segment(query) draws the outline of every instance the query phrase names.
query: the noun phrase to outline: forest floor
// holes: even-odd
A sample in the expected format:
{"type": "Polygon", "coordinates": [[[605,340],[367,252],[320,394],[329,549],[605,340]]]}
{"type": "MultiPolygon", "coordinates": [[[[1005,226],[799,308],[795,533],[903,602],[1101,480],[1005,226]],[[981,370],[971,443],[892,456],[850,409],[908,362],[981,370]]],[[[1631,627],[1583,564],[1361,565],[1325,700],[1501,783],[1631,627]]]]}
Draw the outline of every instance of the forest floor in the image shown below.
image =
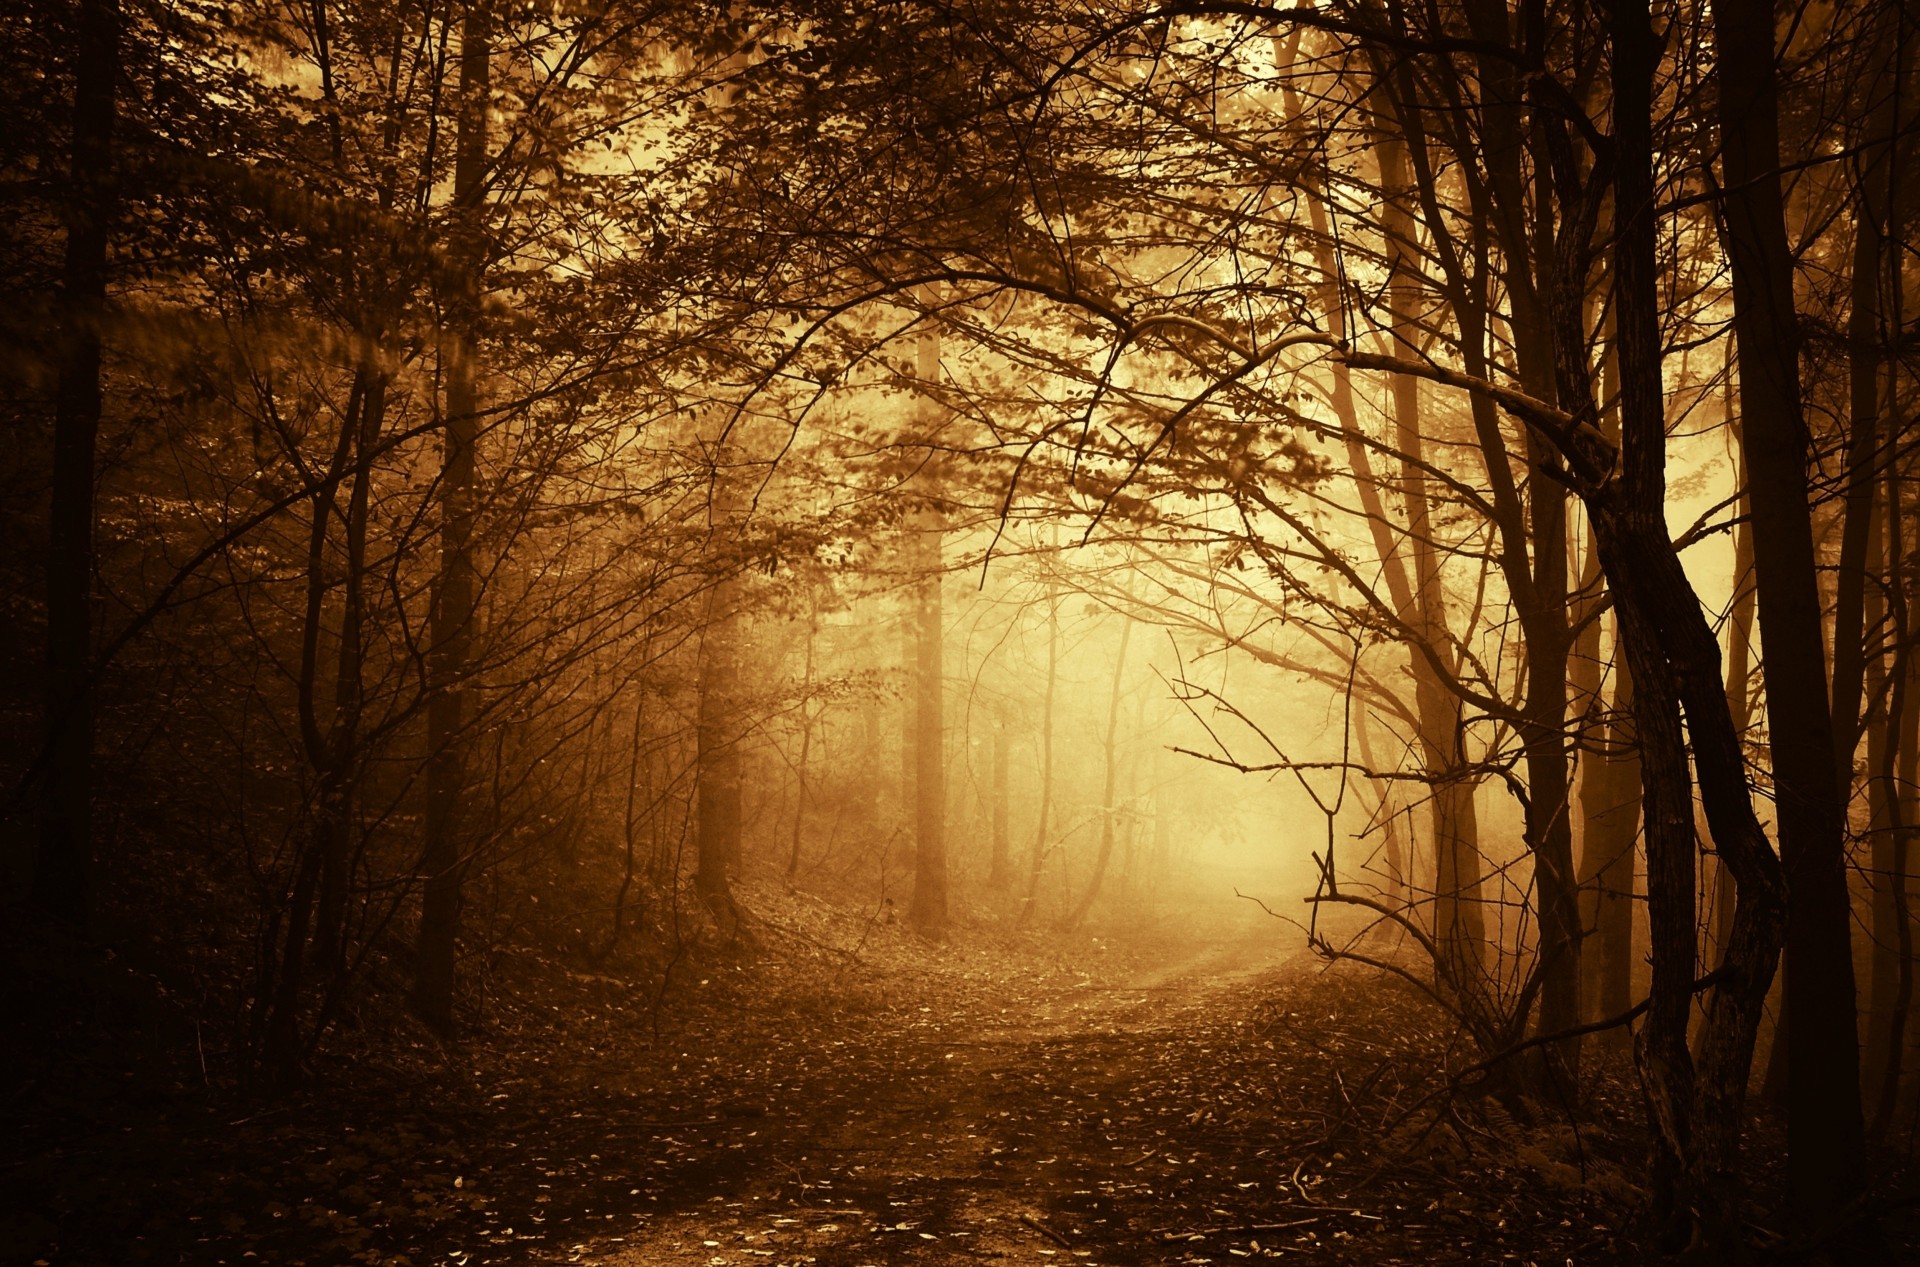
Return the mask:
{"type": "Polygon", "coordinates": [[[1322,1264],[1640,1262],[1632,1231],[1638,1146],[1628,1103],[1589,1102],[1588,1126],[1438,1096],[1449,1029],[1412,989],[1370,969],[1319,964],[1282,924],[1255,919],[1208,939],[1141,934],[1126,942],[962,928],[943,946],[799,894],[759,894],[749,950],[691,958],[641,984],[525,952],[499,959],[487,1024],[452,1052],[415,1040],[414,1059],[360,1070],[325,1069],[304,1098],[259,1106],[130,1073],[123,1086],[56,1070],[20,1094],[43,1110],[22,1114],[0,1177],[0,1260],[8,1263],[591,1264],[601,1267],[1224,1263],[1254,1257],[1322,1264]]]}

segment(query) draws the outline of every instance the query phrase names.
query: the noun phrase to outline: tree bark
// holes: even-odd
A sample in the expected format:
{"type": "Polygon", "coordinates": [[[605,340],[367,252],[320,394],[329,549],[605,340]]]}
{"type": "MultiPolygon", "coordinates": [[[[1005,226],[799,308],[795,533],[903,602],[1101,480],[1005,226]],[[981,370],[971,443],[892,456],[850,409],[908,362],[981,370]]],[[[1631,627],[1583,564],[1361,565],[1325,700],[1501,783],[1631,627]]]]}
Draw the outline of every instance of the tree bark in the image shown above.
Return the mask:
{"type": "Polygon", "coordinates": [[[807,613],[803,668],[798,715],[801,743],[795,766],[796,792],[789,853],[785,874],[790,882],[797,874],[801,858],[805,812],[810,794],[808,774],[812,743],[813,721],[811,698],[813,688],[815,645],[817,638],[817,617],[810,603],[807,613]]]}
{"type": "MultiPolygon", "coordinates": [[[[1483,990],[1485,934],[1473,780],[1464,773],[1460,700],[1445,689],[1425,657],[1415,653],[1416,700],[1425,765],[1434,776],[1432,811],[1435,829],[1436,877],[1435,937],[1445,960],[1439,967],[1445,988],[1476,1005],[1483,990]]],[[[1416,464],[1424,455],[1418,380],[1401,374],[1392,381],[1396,448],[1408,458],[1396,483],[1406,514],[1406,542],[1412,558],[1412,607],[1414,635],[1450,661],[1452,657],[1425,477],[1416,464]]],[[[1413,336],[1419,288],[1417,262],[1410,257],[1415,221],[1398,199],[1408,187],[1406,144],[1384,132],[1375,143],[1385,191],[1383,221],[1393,282],[1389,290],[1394,352],[1417,351],[1413,336]]]]}
{"type": "MultiPolygon", "coordinates": [[[[914,579],[913,776],[915,854],[914,887],[908,914],[909,925],[922,936],[943,941],[948,927],[948,870],[945,823],[943,567],[944,514],[939,501],[938,461],[929,462],[926,474],[931,483],[925,503],[915,512],[911,529],[916,554],[914,579]]],[[[921,337],[917,351],[919,379],[930,387],[940,376],[940,339],[931,327],[921,337]]],[[[932,444],[939,406],[930,394],[920,402],[927,443],[932,444]]]]}
{"type": "MultiPolygon", "coordinates": [[[[1891,654],[1887,707],[1877,716],[1878,750],[1869,762],[1875,831],[1871,852],[1873,887],[1871,914],[1872,953],[1868,1044],[1870,1078],[1864,1084],[1872,1103],[1871,1134],[1878,1141],[1889,1131],[1898,1102],[1914,986],[1914,931],[1910,895],[1913,844],[1920,826],[1920,654],[1916,654],[1900,464],[1890,457],[1886,469],[1884,541],[1891,654]]],[[[1898,294],[1899,263],[1891,267],[1892,293],[1898,294]]],[[[1898,416],[1891,416],[1887,434],[1899,435],[1898,416]]],[[[1889,390],[1890,412],[1898,392],[1889,390]]]]}
{"type": "Polygon", "coordinates": [[[1033,847],[1030,855],[1026,888],[1018,922],[1025,927],[1034,916],[1048,845],[1053,786],[1054,712],[1058,670],[1058,584],[1050,579],[1047,586],[1047,654],[1040,737],[1041,749],[1040,792],[1033,847]]]}
{"type": "MultiPolygon", "coordinates": [[[[1744,459],[1735,445],[1735,478],[1740,491],[1736,505],[1740,518],[1734,532],[1733,594],[1729,616],[1728,647],[1725,687],[1734,728],[1743,741],[1752,723],[1752,699],[1750,687],[1755,600],[1752,536],[1744,459]]],[[[1714,914],[1715,947],[1722,954],[1730,937],[1734,903],[1733,881],[1715,847],[1719,867],[1714,914]]]]}
{"type": "Polygon", "coordinates": [[[102,408],[102,332],[107,290],[109,233],[117,202],[113,152],[120,64],[121,15],[117,0],[80,0],[73,62],[74,92],[65,248],[58,310],[52,480],[47,575],[45,750],[47,754],[43,814],[35,849],[31,896],[38,909],[68,923],[85,924],[93,910],[92,768],[94,701],[90,682],[95,512],[95,449],[102,408]]]}
{"type": "Polygon", "coordinates": [[[1620,619],[1622,645],[1634,675],[1636,729],[1641,743],[1654,984],[1636,1053],[1657,1142],[1654,1178],[1663,1238],[1671,1248],[1696,1239],[1706,1261],[1727,1261],[1743,1245],[1737,1160],[1754,1039],[1782,936],[1785,897],[1782,871],[1754,812],[1741,749],[1722,680],[1719,648],[1665,525],[1665,430],[1651,129],[1653,73],[1660,53],[1647,0],[1615,0],[1610,9],[1616,169],[1613,287],[1621,384],[1622,443],[1614,476],[1582,489],[1620,619]],[[1693,1053],[1686,1043],[1695,958],[1695,844],[1688,760],[1678,724],[1682,709],[1710,829],[1736,882],[1736,910],[1693,1053]]]}
{"type": "MultiPolygon", "coordinates": [[[[695,892],[725,936],[737,929],[738,915],[730,877],[739,860],[742,816],[739,744],[737,638],[736,581],[728,577],[714,580],[709,591],[699,655],[696,729],[697,813],[695,892]]],[[[726,481],[731,475],[716,468],[716,480],[726,481]]]]}
{"type": "Polygon", "coordinates": [[[1826,662],[1809,505],[1807,441],[1798,374],[1798,333],[1780,173],[1773,9],[1769,0],[1714,0],[1726,238],[1732,280],[1742,408],[1741,439],[1750,476],[1757,596],[1773,775],[1788,903],[1785,979],[1788,1074],[1788,1178],[1793,1215],[1803,1232],[1828,1232],[1860,1189],[1863,1137],[1845,849],[1844,800],[1836,780],[1837,746],[1826,686],[1826,662]]]}
{"type": "Polygon", "coordinates": [[[996,703],[993,709],[991,744],[990,820],[991,846],[988,887],[995,892],[1004,891],[1010,881],[1009,766],[1008,723],[1004,704],[996,703]]]}
{"type": "Polygon", "coordinates": [[[1118,727],[1126,658],[1133,627],[1132,620],[1124,620],[1115,662],[1104,751],[1104,767],[1101,832],[1094,869],[1085,892],[1064,923],[1065,929],[1074,930],[1082,924],[1098,898],[1111,858],[1115,836],[1118,754],[1118,727]]]}
{"type": "MultiPolygon", "coordinates": [[[[1591,913],[1587,921],[1591,941],[1583,950],[1581,962],[1587,1020],[1623,1014],[1632,1004],[1632,990],[1635,848],[1639,833],[1642,806],[1641,757],[1632,722],[1635,705],[1632,672],[1623,652],[1615,657],[1613,696],[1595,753],[1583,765],[1580,792],[1584,822],[1581,879],[1583,891],[1590,895],[1591,913]]],[[[1625,1033],[1601,1041],[1625,1043],[1625,1033]]],[[[1615,650],[1621,651],[1621,638],[1616,631],[1615,650]]]]}
{"type": "MultiPolygon", "coordinates": [[[[1417,646],[1408,646],[1409,673],[1413,679],[1421,763],[1432,782],[1428,805],[1434,861],[1434,931],[1445,960],[1434,967],[1448,988],[1471,999],[1479,993],[1484,929],[1478,901],[1478,846],[1472,784],[1455,778],[1460,710],[1431,659],[1417,646]]],[[[1355,408],[1349,367],[1338,360],[1332,368],[1332,405],[1343,432],[1345,452],[1397,622],[1414,637],[1426,639],[1442,661],[1454,659],[1449,644],[1430,640],[1445,630],[1443,609],[1436,611],[1438,579],[1423,481],[1412,462],[1403,462],[1397,486],[1406,516],[1406,527],[1398,532],[1389,518],[1355,408]]],[[[1321,198],[1307,198],[1320,284],[1320,306],[1334,337],[1344,340],[1350,336],[1321,198]]],[[[1388,255],[1400,283],[1391,311],[1404,314],[1417,300],[1409,264],[1400,258],[1413,231],[1412,216],[1389,200],[1384,222],[1388,255]]],[[[1421,457],[1417,383],[1395,381],[1393,403],[1397,448],[1414,461],[1421,457]]],[[[1404,143],[1384,130],[1376,147],[1384,189],[1404,191],[1407,183],[1404,143]]],[[[1283,86],[1283,103],[1290,118],[1302,117],[1297,93],[1283,86]]],[[[1294,49],[1284,40],[1277,51],[1284,65],[1291,65],[1294,49]]]]}
{"type": "Polygon", "coordinates": [[[475,601],[475,571],[472,553],[477,415],[477,329],[484,257],[480,203],[485,178],[490,74],[489,17],[482,5],[471,4],[462,25],[453,213],[461,258],[455,292],[448,301],[446,390],[441,481],[441,559],[429,621],[426,785],[422,866],[424,881],[413,997],[414,1010],[430,1025],[444,1031],[452,1028],[459,928],[468,852],[461,830],[460,811],[465,779],[464,736],[475,601]]]}

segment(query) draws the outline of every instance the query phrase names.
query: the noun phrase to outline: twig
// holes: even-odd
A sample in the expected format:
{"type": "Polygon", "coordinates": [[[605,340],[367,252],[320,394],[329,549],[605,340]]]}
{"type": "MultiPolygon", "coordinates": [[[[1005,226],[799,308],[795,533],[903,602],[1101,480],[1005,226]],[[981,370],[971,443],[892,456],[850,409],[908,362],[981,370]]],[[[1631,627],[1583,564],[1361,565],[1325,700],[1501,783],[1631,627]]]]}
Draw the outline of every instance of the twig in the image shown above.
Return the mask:
{"type": "Polygon", "coordinates": [[[1213,1235],[1246,1233],[1285,1230],[1321,1222],[1330,1217],[1327,1213],[1287,1222],[1231,1225],[1185,1230],[1171,1230],[1162,1233],[1162,1240],[1194,1239],[1213,1235]]]}
{"type": "Polygon", "coordinates": [[[1020,1215],[1017,1220],[1032,1229],[1039,1232],[1062,1247],[1071,1250],[1074,1246],[1068,1239],[1036,1219],[1025,1215],[1020,1215]]]}

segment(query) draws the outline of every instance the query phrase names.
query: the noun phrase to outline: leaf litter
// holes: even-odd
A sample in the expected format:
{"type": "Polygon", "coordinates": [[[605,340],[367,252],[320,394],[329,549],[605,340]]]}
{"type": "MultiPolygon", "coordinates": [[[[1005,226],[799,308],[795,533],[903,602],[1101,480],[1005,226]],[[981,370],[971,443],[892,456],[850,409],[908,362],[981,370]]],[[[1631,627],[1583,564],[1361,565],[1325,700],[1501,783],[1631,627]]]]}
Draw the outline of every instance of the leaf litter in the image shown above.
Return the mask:
{"type": "Polygon", "coordinates": [[[1209,942],[1073,939],[975,927],[936,947],[897,929],[856,929],[835,907],[775,890],[751,895],[762,921],[753,950],[708,953],[658,1009],[654,982],[578,972],[526,950],[497,964],[510,1005],[461,1047],[320,1080],[296,1101],[242,1114],[211,1097],[178,1101],[67,1136],[14,1175],[54,1212],[62,1261],[330,1264],[592,1263],[603,1267],[1012,1263],[1200,1263],[1279,1258],[1305,1263],[1632,1262],[1633,1138],[1521,1119],[1496,1104],[1451,1104],[1407,1115],[1438,1083],[1451,1033],[1441,1017],[1391,978],[1290,954],[1277,930],[1209,942]],[[99,1236],[71,1236],[63,1212],[92,1204],[99,1236]]]}

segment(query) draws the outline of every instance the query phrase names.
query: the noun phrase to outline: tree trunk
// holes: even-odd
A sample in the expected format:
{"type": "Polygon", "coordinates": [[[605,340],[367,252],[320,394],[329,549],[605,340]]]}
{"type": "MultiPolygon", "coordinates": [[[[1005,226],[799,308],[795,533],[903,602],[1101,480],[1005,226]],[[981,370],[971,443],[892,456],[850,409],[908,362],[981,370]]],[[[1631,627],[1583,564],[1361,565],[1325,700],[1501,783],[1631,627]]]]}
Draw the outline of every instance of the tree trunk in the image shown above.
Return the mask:
{"type": "Polygon", "coordinates": [[[1098,898],[1111,858],[1115,836],[1118,754],[1118,727],[1126,658],[1133,627],[1132,620],[1124,620],[1114,668],[1104,755],[1104,768],[1101,833],[1094,869],[1086,891],[1062,925],[1068,930],[1077,929],[1084,921],[1098,898]]]}
{"type": "Polygon", "coordinates": [[[108,239],[117,199],[112,149],[120,59],[121,16],[117,0],[80,0],[73,63],[74,91],[65,250],[58,310],[52,485],[47,571],[45,750],[47,763],[43,815],[35,847],[32,887],[34,905],[58,919],[84,925],[93,906],[92,775],[94,705],[90,683],[95,511],[95,448],[102,407],[102,325],[105,314],[108,239]]]}
{"type": "Polygon", "coordinates": [[[1033,847],[1030,856],[1026,889],[1018,922],[1025,927],[1033,918],[1048,845],[1053,784],[1053,747],[1054,711],[1058,664],[1058,602],[1057,583],[1050,579],[1047,588],[1047,665],[1043,701],[1040,738],[1041,746],[1040,793],[1033,847]]]}
{"type": "Polygon", "coordinates": [[[817,638],[817,618],[810,604],[807,612],[803,670],[798,715],[800,734],[800,748],[795,766],[796,792],[789,855],[785,873],[789,882],[796,876],[801,858],[804,820],[809,794],[808,770],[811,753],[813,724],[811,697],[813,686],[815,646],[817,638]]]}
{"type": "MultiPolygon", "coordinates": [[[[1568,617],[1566,488],[1538,472],[1551,460],[1550,445],[1526,431],[1526,521],[1522,525],[1509,484],[1507,446],[1498,433],[1490,400],[1471,401],[1490,475],[1497,476],[1495,503],[1503,539],[1499,557],[1520,617],[1526,645],[1526,675],[1520,732],[1528,775],[1523,834],[1534,862],[1541,980],[1538,1032],[1555,1033],[1578,1024],[1580,947],[1579,886],[1573,858],[1571,789],[1565,731],[1571,636],[1568,617]]],[[[1553,263],[1550,190],[1542,174],[1548,166],[1540,135],[1523,131],[1524,82],[1513,62],[1499,57],[1479,58],[1480,106],[1494,217],[1489,227],[1500,242],[1515,363],[1521,383],[1535,398],[1558,405],[1557,350],[1549,313],[1533,270],[1549,276],[1553,263]],[[1522,158],[1529,158],[1537,181],[1530,200],[1522,158]]],[[[1511,42],[1510,17],[1505,0],[1472,0],[1466,14],[1476,34],[1496,45],[1511,42]]],[[[1468,372],[1483,374],[1483,317],[1476,311],[1462,332],[1471,339],[1468,372]]],[[[1579,1048],[1571,1041],[1553,1049],[1572,1068],[1579,1048]]]]}
{"type": "MultiPolygon", "coordinates": [[[[1391,781],[1383,778],[1369,779],[1373,783],[1378,802],[1378,813],[1383,835],[1383,849],[1386,872],[1385,896],[1393,903],[1403,900],[1410,887],[1397,826],[1398,812],[1393,803],[1391,781]]],[[[1363,703],[1353,711],[1353,727],[1362,762],[1369,771],[1378,771],[1378,767],[1370,740],[1369,709],[1363,703]]]]}
{"type": "MultiPolygon", "coordinates": [[[[1735,445],[1735,479],[1740,491],[1736,505],[1741,519],[1735,527],[1733,545],[1734,556],[1733,593],[1729,617],[1728,651],[1725,687],[1734,728],[1743,740],[1750,727],[1752,711],[1750,685],[1755,599],[1752,538],[1744,459],[1735,445]]],[[[1717,951],[1723,953],[1731,935],[1731,923],[1735,904],[1732,879],[1716,848],[1718,875],[1715,891],[1714,941],[1717,951]]]]}
{"type": "Polygon", "coordinates": [[[1920,837],[1920,655],[1915,654],[1910,624],[1903,645],[1892,714],[1898,720],[1897,741],[1887,744],[1884,771],[1889,777],[1887,852],[1884,872],[1876,868],[1879,891],[1886,893],[1884,916],[1876,903],[1874,931],[1877,943],[1884,936],[1891,952],[1875,959],[1875,990],[1886,1002],[1884,1029],[1873,1037],[1880,1048],[1878,1085],[1870,1088],[1874,1092],[1873,1134],[1883,1139],[1892,1123],[1902,1081],[1915,984],[1915,923],[1911,900],[1914,844],[1920,837]]]}
{"type": "MultiPolygon", "coordinates": [[[[1432,799],[1436,860],[1435,938],[1444,958],[1438,968],[1444,989],[1475,1007],[1483,990],[1485,934],[1473,780],[1465,774],[1467,754],[1462,750],[1461,702],[1445,688],[1429,658],[1414,650],[1416,701],[1424,763],[1435,779],[1432,799]]],[[[1418,379],[1399,374],[1392,382],[1396,448],[1405,456],[1397,486],[1406,514],[1406,543],[1412,557],[1413,586],[1411,595],[1414,636],[1449,664],[1453,659],[1424,474],[1418,465],[1424,458],[1418,379]]],[[[1414,231],[1413,215],[1391,195],[1407,188],[1405,143],[1384,133],[1375,144],[1387,197],[1383,211],[1389,265],[1395,280],[1390,290],[1394,353],[1418,352],[1414,337],[1418,263],[1409,257],[1414,231]]]]}
{"type": "Polygon", "coordinates": [[[920,510],[914,531],[920,574],[915,578],[916,660],[913,677],[914,757],[913,793],[915,854],[914,885],[908,916],[910,925],[925,937],[943,939],[947,930],[948,902],[945,807],[943,692],[942,516],[936,507],[920,510]]]}
{"type": "Polygon", "coordinates": [[[1714,0],[1713,15],[1717,49],[1726,241],[1733,285],[1742,411],[1741,438],[1751,481],[1757,601],[1782,860],[1789,888],[1785,979],[1788,1073],[1788,1180],[1794,1217],[1805,1233],[1827,1233],[1860,1189],[1863,1134],[1845,850],[1844,800],[1836,781],[1837,746],[1827,693],[1821,610],[1809,508],[1805,427],[1798,376],[1798,337],[1779,159],[1773,8],[1769,0],[1714,0]]]}
{"type": "Polygon", "coordinates": [[[1620,618],[1621,641],[1634,677],[1636,726],[1642,754],[1654,975],[1649,1011],[1636,1051],[1656,1139],[1656,1214],[1668,1243],[1696,1240],[1704,1260],[1727,1261],[1743,1244],[1738,1154],[1754,1039],[1782,937],[1785,899],[1782,873],[1754,810],[1743,757],[1721,677],[1719,647],[1671,541],[1665,521],[1665,444],[1651,131],[1653,74],[1660,53],[1647,0],[1617,0],[1610,10],[1618,220],[1613,247],[1613,288],[1620,373],[1622,441],[1614,476],[1582,490],[1620,618]],[[1683,708],[1709,826],[1737,886],[1730,940],[1718,966],[1695,1051],[1686,1042],[1695,959],[1695,841],[1687,753],[1677,724],[1683,708]]]}
{"type": "MultiPolygon", "coordinates": [[[[1477,827],[1471,785],[1455,780],[1459,704],[1449,694],[1432,659],[1417,645],[1408,645],[1409,670],[1415,684],[1420,755],[1424,770],[1433,782],[1428,804],[1435,862],[1434,931],[1444,957],[1434,968],[1457,994],[1477,995],[1480,982],[1480,948],[1484,935],[1478,898],[1477,827]]],[[[1397,621],[1410,639],[1429,639],[1444,627],[1423,482],[1415,465],[1403,461],[1397,486],[1406,515],[1406,528],[1398,532],[1389,518],[1355,409],[1348,366],[1334,363],[1332,405],[1343,432],[1346,454],[1397,621]]],[[[1335,338],[1349,337],[1325,211],[1318,197],[1307,198],[1321,285],[1320,306],[1335,338]]],[[[1396,447],[1415,462],[1421,454],[1417,382],[1395,380],[1396,447]]],[[[1381,165],[1383,188],[1405,188],[1404,146],[1389,135],[1375,148],[1381,165]]],[[[1405,241],[1412,231],[1412,216],[1390,204],[1388,233],[1405,241]]],[[[1296,93],[1284,87],[1283,102],[1289,118],[1303,118],[1296,93]]],[[[1444,662],[1453,656],[1444,640],[1429,645],[1444,662]]],[[[1293,48],[1282,44],[1282,64],[1291,64],[1293,48]]],[[[1403,293],[1394,310],[1400,312],[1413,301],[1403,293]]],[[[1404,247],[1389,245],[1390,256],[1397,260],[1404,247]]]]}
{"type": "MultiPolygon", "coordinates": [[[[738,671],[735,642],[737,634],[736,581],[729,577],[711,582],[699,655],[696,729],[697,813],[695,891],[724,934],[730,937],[737,927],[738,913],[731,887],[731,874],[739,859],[742,815],[739,746],[740,738],[736,699],[738,671]]],[[[716,480],[730,479],[730,474],[716,468],[716,480]]]]}
{"type": "MultiPolygon", "coordinates": [[[[938,462],[929,462],[926,476],[931,482],[926,502],[916,511],[911,529],[915,546],[913,714],[915,871],[908,923],[923,936],[938,940],[946,937],[948,922],[948,886],[945,812],[943,618],[942,600],[944,516],[939,500],[938,462]]],[[[940,376],[940,339],[935,329],[922,334],[917,351],[919,381],[932,386],[940,376]]],[[[930,395],[920,401],[929,446],[937,421],[938,405],[930,395]]]]}
{"type": "Polygon", "coordinates": [[[1003,891],[1010,881],[1009,757],[1007,709],[1004,704],[996,703],[993,710],[990,795],[991,847],[988,887],[995,892],[1003,891]]]}
{"type": "MultiPolygon", "coordinates": [[[[1877,719],[1878,751],[1869,758],[1875,831],[1871,854],[1873,890],[1871,913],[1872,957],[1866,1092],[1871,1098],[1871,1136],[1884,1139],[1898,1103],[1914,987],[1914,932],[1910,896],[1912,848],[1920,820],[1920,655],[1916,655],[1900,466],[1890,455],[1886,472],[1884,542],[1890,639],[1893,650],[1887,706],[1877,719]]],[[[1889,425],[1888,434],[1899,435],[1898,425],[1889,425]]],[[[1889,391],[1889,403],[1897,401],[1897,393],[1889,391]]],[[[1899,277],[1897,261],[1891,273],[1899,277]]]]}
{"type": "Polygon", "coordinates": [[[486,168],[490,56],[488,18],[483,6],[472,4],[463,17],[454,192],[459,261],[455,293],[449,297],[443,463],[441,475],[441,558],[429,620],[426,790],[422,866],[424,881],[413,996],[415,1010],[428,1024],[445,1032],[452,1028],[459,925],[468,853],[459,822],[465,775],[464,732],[467,721],[466,691],[475,603],[473,552],[475,448],[478,436],[476,343],[484,254],[480,205],[486,168]]]}
{"type": "MultiPolygon", "coordinates": [[[[1582,954],[1581,964],[1587,1019],[1595,1020],[1623,1014],[1632,1004],[1634,864],[1642,808],[1641,759],[1632,721],[1635,706],[1632,674],[1623,653],[1615,657],[1613,698],[1599,737],[1599,750],[1583,765],[1580,792],[1584,822],[1581,881],[1592,908],[1588,919],[1591,941],[1582,954]]],[[[1625,1045],[1624,1031],[1601,1040],[1625,1045]]],[[[1619,652],[1621,639],[1616,632],[1615,649],[1619,652]]]]}

